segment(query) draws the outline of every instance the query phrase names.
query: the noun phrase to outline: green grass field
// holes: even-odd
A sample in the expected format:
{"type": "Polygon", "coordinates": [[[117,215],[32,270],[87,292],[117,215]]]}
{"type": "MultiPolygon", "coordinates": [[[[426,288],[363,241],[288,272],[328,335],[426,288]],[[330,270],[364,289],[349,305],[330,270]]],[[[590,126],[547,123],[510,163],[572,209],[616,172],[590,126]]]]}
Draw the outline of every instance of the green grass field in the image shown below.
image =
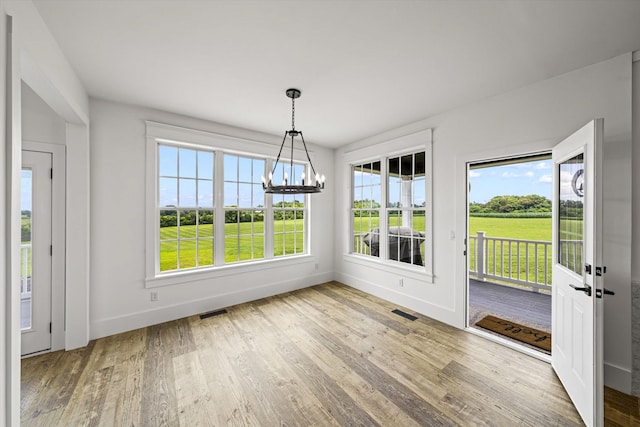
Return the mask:
{"type": "MultiPolygon", "coordinates": [[[[214,258],[214,237],[212,224],[180,226],[180,248],[178,252],[178,227],[160,227],[160,271],[176,270],[179,264],[180,268],[194,268],[200,266],[212,265],[214,258]]],[[[230,263],[255,259],[260,259],[264,257],[264,222],[250,223],[241,223],[225,224],[225,262],[230,263]]],[[[274,221],[274,255],[278,256],[302,253],[304,249],[303,219],[274,221]]]]}

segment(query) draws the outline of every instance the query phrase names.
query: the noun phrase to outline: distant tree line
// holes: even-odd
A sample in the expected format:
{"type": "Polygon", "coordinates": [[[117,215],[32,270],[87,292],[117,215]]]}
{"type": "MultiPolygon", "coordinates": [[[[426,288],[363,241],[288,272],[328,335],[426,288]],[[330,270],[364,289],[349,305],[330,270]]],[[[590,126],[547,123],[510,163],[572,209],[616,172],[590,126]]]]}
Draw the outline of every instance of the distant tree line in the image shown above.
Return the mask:
{"type": "MultiPolygon", "coordinates": [[[[274,213],[274,220],[295,219],[304,219],[304,214],[302,210],[304,206],[300,201],[286,202],[273,203],[274,213]]],[[[225,210],[225,223],[264,222],[264,210],[239,210],[233,205],[230,210],[225,210]]],[[[198,216],[197,211],[180,211],[180,226],[196,225],[196,223],[203,224],[213,224],[213,211],[200,211],[198,222],[197,220],[198,216]]],[[[160,210],[160,227],[175,227],[178,223],[178,212],[174,210],[160,210]]]]}
{"type": "Polygon", "coordinates": [[[499,216],[528,217],[550,217],[552,209],[551,201],[543,196],[532,194],[533,195],[520,196],[508,195],[496,196],[486,203],[471,202],[469,205],[469,212],[471,216],[499,216]]]}

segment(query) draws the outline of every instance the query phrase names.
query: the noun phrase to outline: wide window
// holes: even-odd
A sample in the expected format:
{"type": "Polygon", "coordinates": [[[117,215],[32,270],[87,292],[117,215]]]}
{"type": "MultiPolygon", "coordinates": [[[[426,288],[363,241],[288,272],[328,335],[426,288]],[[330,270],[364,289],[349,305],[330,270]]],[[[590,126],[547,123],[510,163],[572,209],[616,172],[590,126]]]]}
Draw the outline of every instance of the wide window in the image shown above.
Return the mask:
{"type": "Polygon", "coordinates": [[[374,160],[362,161],[353,161],[349,164],[351,177],[350,255],[357,255],[357,258],[347,258],[351,261],[360,262],[374,261],[382,269],[406,267],[417,274],[426,274],[426,280],[432,279],[432,270],[431,171],[431,131],[427,130],[391,141],[352,152],[347,158],[357,159],[358,155],[374,160]],[[386,152],[395,152],[375,158],[375,153],[386,152]]]}
{"type": "Polygon", "coordinates": [[[159,237],[159,270],[164,271],[193,268],[214,265],[214,260],[213,197],[214,187],[213,181],[214,161],[214,152],[166,145],[158,145],[158,168],[159,172],[158,183],[159,237]]]}
{"type": "MultiPolygon", "coordinates": [[[[281,264],[309,262],[300,256],[309,254],[309,225],[308,195],[289,195],[265,194],[261,179],[272,170],[274,162],[272,145],[152,122],[147,122],[147,173],[146,286],[153,287],[223,276],[242,265],[251,270],[266,268],[265,262],[272,261],[281,264]]],[[[303,172],[308,176],[309,165],[296,152],[294,160],[273,170],[273,180],[283,180],[285,170],[290,177],[301,177],[303,172]]]]}

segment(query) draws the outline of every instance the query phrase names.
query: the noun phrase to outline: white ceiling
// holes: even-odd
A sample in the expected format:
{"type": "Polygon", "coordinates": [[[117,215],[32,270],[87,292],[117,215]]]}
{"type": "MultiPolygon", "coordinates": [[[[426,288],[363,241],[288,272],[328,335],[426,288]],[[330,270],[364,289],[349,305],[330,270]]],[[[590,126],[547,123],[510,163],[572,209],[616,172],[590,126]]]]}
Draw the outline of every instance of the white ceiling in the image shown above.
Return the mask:
{"type": "Polygon", "coordinates": [[[290,101],[283,92],[290,87],[300,88],[303,96],[296,102],[296,128],[304,131],[307,141],[334,148],[453,108],[635,50],[640,49],[640,1],[603,0],[599,1],[338,1],[108,0],[33,0],[44,19],[91,96],[150,107],[278,135],[290,128],[290,101]]]}

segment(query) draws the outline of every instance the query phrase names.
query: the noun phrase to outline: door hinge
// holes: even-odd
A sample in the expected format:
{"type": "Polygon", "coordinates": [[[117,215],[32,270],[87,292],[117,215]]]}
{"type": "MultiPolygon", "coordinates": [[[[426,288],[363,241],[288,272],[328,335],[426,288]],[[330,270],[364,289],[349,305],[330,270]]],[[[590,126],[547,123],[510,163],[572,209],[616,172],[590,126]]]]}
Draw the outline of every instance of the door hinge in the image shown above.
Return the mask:
{"type": "Polygon", "coordinates": [[[51,335],[52,331],[52,322],[50,322],[49,327],[49,332],[51,335]]]}
{"type": "Polygon", "coordinates": [[[53,168],[51,168],[50,171],[50,179],[53,179],[53,168]]]}
{"type": "Polygon", "coordinates": [[[53,254],[53,249],[51,244],[50,246],[50,256],[54,255],[53,254]]]}

